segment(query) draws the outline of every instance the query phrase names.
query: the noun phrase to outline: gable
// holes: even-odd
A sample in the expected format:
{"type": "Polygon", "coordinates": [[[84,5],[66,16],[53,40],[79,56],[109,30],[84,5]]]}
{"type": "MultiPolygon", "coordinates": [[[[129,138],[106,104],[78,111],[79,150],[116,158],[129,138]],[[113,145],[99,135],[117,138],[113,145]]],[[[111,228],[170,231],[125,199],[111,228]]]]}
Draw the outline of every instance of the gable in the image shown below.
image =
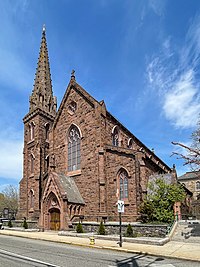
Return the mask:
{"type": "MultiPolygon", "coordinates": [[[[54,121],[53,128],[55,128],[62,113],[65,108],[67,111],[67,104],[69,105],[71,101],[77,102],[81,99],[87,103],[92,109],[94,109],[96,105],[100,105],[98,101],[96,100],[89,94],[78,84],[73,80],[70,80],[70,82],[67,88],[63,98],[61,102],[60,106],[57,112],[57,114],[54,121]],[[76,97],[76,99],[73,98],[76,97]]],[[[70,114],[69,111],[68,113],[70,114]]]]}
{"type": "Polygon", "coordinates": [[[58,174],[54,172],[51,172],[46,186],[45,189],[43,197],[43,201],[49,197],[49,195],[53,193],[57,198],[59,200],[63,199],[68,201],[68,203],[80,204],[83,205],[85,204],[83,199],[73,178],[66,176],[62,174],[58,174]]]}

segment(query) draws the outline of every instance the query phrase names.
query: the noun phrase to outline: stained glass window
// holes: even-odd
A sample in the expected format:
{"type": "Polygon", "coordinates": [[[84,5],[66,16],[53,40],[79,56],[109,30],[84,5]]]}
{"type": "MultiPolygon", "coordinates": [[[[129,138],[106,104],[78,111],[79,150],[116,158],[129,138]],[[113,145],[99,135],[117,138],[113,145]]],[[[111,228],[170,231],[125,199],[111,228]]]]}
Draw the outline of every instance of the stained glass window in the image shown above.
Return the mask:
{"type": "Polygon", "coordinates": [[[118,127],[115,127],[113,132],[112,135],[112,144],[115,146],[119,146],[119,134],[118,127]]]}
{"type": "Polygon", "coordinates": [[[31,174],[34,173],[34,164],[35,158],[33,154],[31,154],[30,159],[30,168],[31,174]]]}
{"type": "Polygon", "coordinates": [[[196,190],[200,190],[200,182],[198,180],[196,183],[196,190]]]}
{"type": "Polygon", "coordinates": [[[80,169],[81,155],[80,150],[81,140],[80,133],[77,127],[76,126],[72,126],[69,132],[68,139],[68,171],[74,171],[80,169]]]}
{"type": "Polygon", "coordinates": [[[30,208],[33,208],[34,206],[34,192],[31,188],[30,193],[29,197],[30,195],[30,208]]]}
{"type": "Polygon", "coordinates": [[[123,200],[128,198],[128,175],[126,171],[124,170],[123,170],[119,173],[119,177],[120,191],[120,200],[123,200]]]}

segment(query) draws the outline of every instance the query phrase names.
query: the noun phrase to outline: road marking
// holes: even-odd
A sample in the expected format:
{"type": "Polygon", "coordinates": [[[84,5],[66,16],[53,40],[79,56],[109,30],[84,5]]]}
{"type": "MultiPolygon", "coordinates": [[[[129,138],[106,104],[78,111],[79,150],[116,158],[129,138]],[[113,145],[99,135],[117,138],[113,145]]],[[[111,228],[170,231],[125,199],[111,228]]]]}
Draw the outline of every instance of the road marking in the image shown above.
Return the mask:
{"type": "MultiPolygon", "coordinates": [[[[172,264],[164,264],[158,263],[160,264],[154,263],[149,266],[154,267],[176,267],[172,264]]],[[[115,266],[109,265],[107,266],[110,267],[116,267],[116,264],[115,266]]],[[[130,266],[133,266],[131,264],[133,263],[130,263],[130,266]]]]}
{"type": "Polygon", "coordinates": [[[0,249],[0,254],[2,254],[13,257],[28,261],[36,263],[45,265],[51,267],[59,267],[61,266],[51,264],[51,263],[44,262],[39,260],[24,256],[17,254],[4,250],[0,249]]]}
{"type": "Polygon", "coordinates": [[[152,266],[150,267],[176,267],[172,264],[164,264],[158,263],[160,264],[154,263],[150,265],[152,266]]]}

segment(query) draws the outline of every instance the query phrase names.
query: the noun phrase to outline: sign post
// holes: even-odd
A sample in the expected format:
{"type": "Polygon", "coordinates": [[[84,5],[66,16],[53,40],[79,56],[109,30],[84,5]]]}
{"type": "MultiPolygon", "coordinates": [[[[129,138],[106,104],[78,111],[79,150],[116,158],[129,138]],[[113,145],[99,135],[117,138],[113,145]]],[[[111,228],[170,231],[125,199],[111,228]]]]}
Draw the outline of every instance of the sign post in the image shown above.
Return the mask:
{"type": "Polygon", "coordinates": [[[120,237],[119,246],[122,247],[122,215],[121,217],[122,211],[124,214],[124,201],[120,200],[119,199],[117,204],[118,206],[119,220],[119,227],[120,225],[119,233],[120,237]]]}

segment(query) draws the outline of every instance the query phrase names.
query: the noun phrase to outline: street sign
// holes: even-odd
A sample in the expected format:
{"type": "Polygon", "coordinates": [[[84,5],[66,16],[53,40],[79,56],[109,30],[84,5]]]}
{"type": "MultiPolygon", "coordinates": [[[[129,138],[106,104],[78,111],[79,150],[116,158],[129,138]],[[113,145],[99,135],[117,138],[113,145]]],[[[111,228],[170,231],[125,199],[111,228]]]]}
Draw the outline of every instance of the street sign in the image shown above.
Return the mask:
{"type": "Polygon", "coordinates": [[[124,201],[120,200],[119,199],[117,204],[118,208],[118,212],[120,213],[124,213],[124,201]]]}

